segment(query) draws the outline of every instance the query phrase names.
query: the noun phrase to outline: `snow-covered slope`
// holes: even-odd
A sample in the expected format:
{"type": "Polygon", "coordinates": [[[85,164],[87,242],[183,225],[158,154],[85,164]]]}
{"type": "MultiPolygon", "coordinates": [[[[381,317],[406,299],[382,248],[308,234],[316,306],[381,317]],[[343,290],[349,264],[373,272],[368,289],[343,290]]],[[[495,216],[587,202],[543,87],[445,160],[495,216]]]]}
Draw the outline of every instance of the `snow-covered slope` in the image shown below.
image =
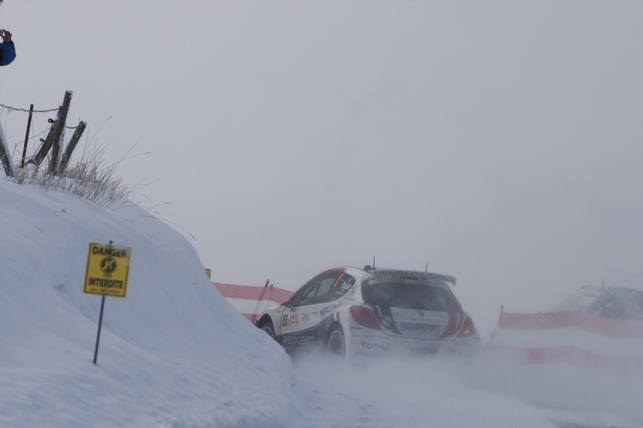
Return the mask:
{"type": "Polygon", "coordinates": [[[20,427],[155,426],[184,426],[199,419],[204,426],[283,426],[283,421],[299,419],[301,394],[294,389],[295,377],[290,360],[279,346],[247,321],[222,298],[209,281],[195,251],[184,237],[147,212],[129,202],[105,209],[71,195],[18,185],[5,179],[0,180],[0,426],[20,427]],[[92,364],[101,297],[82,293],[82,288],[89,242],[107,243],[111,240],[114,244],[132,246],[132,253],[127,298],[106,298],[97,366],[92,364]]]}

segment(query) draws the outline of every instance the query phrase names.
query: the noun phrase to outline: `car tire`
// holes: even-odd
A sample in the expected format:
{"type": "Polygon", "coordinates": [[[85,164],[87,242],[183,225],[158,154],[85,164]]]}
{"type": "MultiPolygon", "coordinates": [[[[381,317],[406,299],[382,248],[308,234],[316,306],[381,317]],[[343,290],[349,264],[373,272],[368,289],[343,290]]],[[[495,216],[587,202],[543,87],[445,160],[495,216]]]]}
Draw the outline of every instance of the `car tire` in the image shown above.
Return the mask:
{"type": "Polygon", "coordinates": [[[344,357],[346,354],[346,348],[345,350],[346,343],[343,331],[341,326],[335,325],[329,330],[327,343],[326,348],[326,354],[331,356],[344,357]]]}
{"type": "Polygon", "coordinates": [[[267,319],[264,319],[260,322],[258,328],[267,333],[270,337],[276,340],[276,337],[273,323],[272,322],[269,318],[265,318],[267,319]]]}

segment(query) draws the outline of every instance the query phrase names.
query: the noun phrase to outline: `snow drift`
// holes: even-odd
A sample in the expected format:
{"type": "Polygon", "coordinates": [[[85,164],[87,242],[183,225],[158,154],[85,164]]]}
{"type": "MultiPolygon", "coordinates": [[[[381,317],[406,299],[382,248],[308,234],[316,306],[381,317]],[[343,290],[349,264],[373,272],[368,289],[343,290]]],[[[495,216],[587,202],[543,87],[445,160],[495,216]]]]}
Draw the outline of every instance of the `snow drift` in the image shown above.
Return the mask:
{"type": "Polygon", "coordinates": [[[0,295],[0,425],[13,427],[162,426],[205,425],[238,427],[261,426],[284,426],[284,422],[300,418],[300,393],[294,392],[295,377],[290,360],[281,348],[264,333],[255,328],[222,298],[207,277],[195,251],[181,235],[131,202],[125,200],[108,211],[85,200],[60,192],[44,192],[36,187],[18,185],[4,178],[0,183],[1,246],[0,295]],[[82,293],[89,242],[107,243],[111,240],[114,244],[132,246],[132,255],[126,299],[107,298],[97,365],[92,364],[101,297],[82,293]]]}

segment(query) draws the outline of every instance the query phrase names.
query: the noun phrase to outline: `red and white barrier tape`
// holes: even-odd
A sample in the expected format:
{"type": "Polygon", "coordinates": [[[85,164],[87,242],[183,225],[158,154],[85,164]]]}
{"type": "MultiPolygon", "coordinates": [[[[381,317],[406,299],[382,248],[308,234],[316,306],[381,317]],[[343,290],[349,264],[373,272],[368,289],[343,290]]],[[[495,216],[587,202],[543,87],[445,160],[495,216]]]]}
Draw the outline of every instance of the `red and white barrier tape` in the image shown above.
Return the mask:
{"type": "Polygon", "coordinates": [[[602,367],[643,369],[643,321],[613,319],[599,316],[580,311],[570,312],[531,314],[522,314],[501,312],[497,327],[487,348],[495,353],[510,357],[527,364],[556,363],[563,363],[591,368],[602,367]]]}
{"type": "Polygon", "coordinates": [[[292,296],[293,292],[275,287],[271,285],[267,287],[250,286],[230,284],[226,284],[213,282],[213,284],[226,300],[245,317],[254,323],[259,314],[268,308],[282,303],[286,301],[292,296]]]}

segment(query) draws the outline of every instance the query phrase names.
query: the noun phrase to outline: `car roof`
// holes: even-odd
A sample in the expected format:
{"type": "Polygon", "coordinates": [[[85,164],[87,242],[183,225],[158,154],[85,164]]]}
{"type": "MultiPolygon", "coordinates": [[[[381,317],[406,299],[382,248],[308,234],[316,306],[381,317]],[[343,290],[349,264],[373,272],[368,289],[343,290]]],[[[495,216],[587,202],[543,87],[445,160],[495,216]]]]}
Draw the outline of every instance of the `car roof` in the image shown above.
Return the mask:
{"type": "MultiPolygon", "coordinates": [[[[643,291],[639,290],[623,287],[610,286],[612,287],[605,287],[603,290],[605,296],[614,297],[625,297],[643,299],[643,291]]],[[[586,291],[594,293],[601,293],[601,287],[593,286],[583,286],[580,291],[586,291]]]]}

